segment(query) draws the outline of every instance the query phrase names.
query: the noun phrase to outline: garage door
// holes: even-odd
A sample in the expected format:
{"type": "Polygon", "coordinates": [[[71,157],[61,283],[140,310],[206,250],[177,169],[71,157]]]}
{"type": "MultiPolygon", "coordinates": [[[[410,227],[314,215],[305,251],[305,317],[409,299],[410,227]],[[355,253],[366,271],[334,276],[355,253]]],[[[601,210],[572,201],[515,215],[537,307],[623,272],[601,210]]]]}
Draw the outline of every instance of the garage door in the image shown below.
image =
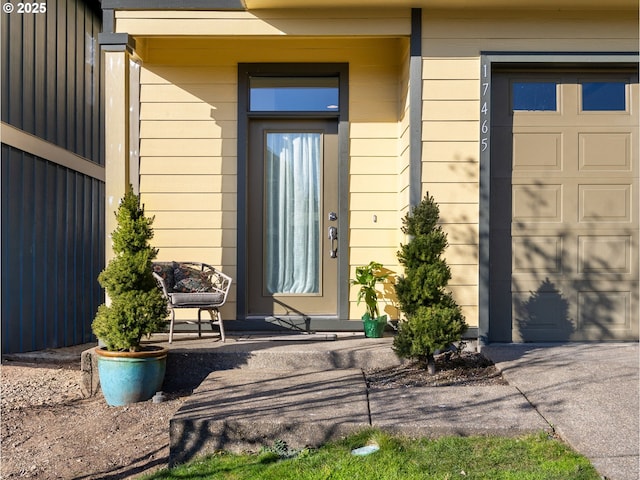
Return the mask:
{"type": "Polygon", "coordinates": [[[554,71],[527,73],[514,71],[494,74],[492,85],[490,236],[490,341],[629,340],[638,339],[638,227],[638,72],[588,72],[554,71]]]}

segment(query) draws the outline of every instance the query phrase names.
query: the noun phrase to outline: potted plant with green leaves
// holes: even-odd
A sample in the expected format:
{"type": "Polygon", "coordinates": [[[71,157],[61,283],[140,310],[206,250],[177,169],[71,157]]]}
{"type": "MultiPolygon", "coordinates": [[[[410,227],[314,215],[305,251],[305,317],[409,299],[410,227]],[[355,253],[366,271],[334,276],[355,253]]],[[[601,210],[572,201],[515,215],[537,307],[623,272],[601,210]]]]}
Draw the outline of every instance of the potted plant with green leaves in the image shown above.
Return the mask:
{"type": "Polygon", "coordinates": [[[101,304],[92,324],[92,331],[105,346],[94,349],[98,360],[98,369],[101,387],[105,399],[109,405],[115,406],[148,400],[162,387],[166,366],[167,349],[159,346],[141,345],[142,337],[163,329],[168,315],[167,303],[152,274],[152,261],[157,255],[157,249],[150,246],[149,241],[153,236],[152,224],[154,219],[146,217],[138,196],[129,189],[121,201],[116,213],[117,226],[112,235],[114,256],[97,278],[108,295],[109,303],[101,304]]]}
{"type": "Polygon", "coordinates": [[[376,285],[385,281],[389,275],[383,270],[383,265],[372,260],[368,265],[356,267],[355,272],[355,279],[351,279],[351,284],[360,287],[357,298],[358,306],[363,300],[366,305],[366,312],[362,317],[365,334],[365,336],[372,338],[381,338],[386,324],[387,324],[387,315],[380,315],[378,304],[378,293],[376,285]]]}

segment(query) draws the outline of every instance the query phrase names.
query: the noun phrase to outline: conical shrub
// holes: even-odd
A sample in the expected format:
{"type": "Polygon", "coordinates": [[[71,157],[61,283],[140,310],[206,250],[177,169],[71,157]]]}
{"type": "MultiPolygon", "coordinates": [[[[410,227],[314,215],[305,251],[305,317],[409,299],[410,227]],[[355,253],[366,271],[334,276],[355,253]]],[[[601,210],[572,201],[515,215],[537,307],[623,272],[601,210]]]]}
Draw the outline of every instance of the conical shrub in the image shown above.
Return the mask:
{"type": "Polygon", "coordinates": [[[399,261],[404,268],[404,275],[399,278],[395,286],[396,294],[401,310],[405,315],[405,320],[400,322],[398,335],[394,339],[393,349],[400,357],[420,360],[431,366],[429,370],[434,370],[434,353],[445,348],[458,341],[468,328],[460,308],[446,288],[451,276],[450,269],[442,256],[448,244],[446,235],[439,224],[439,208],[433,197],[427,194],[424,199],[403,218],[403,233],[409,236],[409,243],[401,245],[398,255],[399,261]]]}

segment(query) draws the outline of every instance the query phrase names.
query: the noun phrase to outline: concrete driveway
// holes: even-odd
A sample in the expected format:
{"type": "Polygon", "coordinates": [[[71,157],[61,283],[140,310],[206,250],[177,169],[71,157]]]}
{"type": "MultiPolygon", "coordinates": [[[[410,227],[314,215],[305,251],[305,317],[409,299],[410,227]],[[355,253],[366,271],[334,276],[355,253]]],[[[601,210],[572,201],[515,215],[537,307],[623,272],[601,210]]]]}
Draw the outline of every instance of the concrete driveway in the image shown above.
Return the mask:
{"type": "Polygon", "coordinates": [[[639,343],[573,343],[569,344],[522,344],[492,345],[481,348],[484,355],[493,360],[508,382],[519,390],[555,430],[557,434],[578,451],[588,457],[601,474],[611,480],[638,480],[640,476],[639,460],[640,444],[639,399],[640,383],[639,374],[640,366],[639,343]]]}

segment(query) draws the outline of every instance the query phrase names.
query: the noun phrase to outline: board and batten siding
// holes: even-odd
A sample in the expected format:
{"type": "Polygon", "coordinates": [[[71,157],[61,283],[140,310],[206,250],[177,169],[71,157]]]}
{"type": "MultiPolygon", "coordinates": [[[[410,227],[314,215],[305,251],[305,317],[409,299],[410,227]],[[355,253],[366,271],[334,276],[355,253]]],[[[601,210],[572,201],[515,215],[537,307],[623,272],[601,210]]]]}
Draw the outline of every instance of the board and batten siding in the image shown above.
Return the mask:
{"type": "Polygon", "coordinates": [[[99,304],[105,300],[97,278],[104,265],[104,182],[9,146],[2,144],[2,324],[2,353],[15,353],[76,345],[92,341],[91,323],[99,304]]]}
{"type": "Polygon", "coordinates": [[[104,165],[102,108],[101,101],[101,68],[100,53],[96,38],[101,30],[100,7],[98,1],[62,0],[46,1],[46,14],[2,14],[0,18],[1,24],[2,72],[2,121],[99,164],[104,165]]]}
{"type": "MultiPolygon", "coordinates": [[[[400,102],[402,71],[406,70],[408,39],[310,39],[264,38],[259,41],[247,38],[225,39],[158,39],[146,41],[140,84],[140,192],[148,214],[156,215],[154,242],[162,259],[202,260],[218,266],[236,278],[237,155],[237,62],[305,62],[312,56],[316,62],[348,62],[350,85],[350,141],[349,202],[350,276],[354,275],[354,267],[375,260],[398,273],[396,254],[401,238],[399,193],[407,188],[400,175],[406,168],[407,158],[400,160],[400,117],[405,115],[406,105],[400,102]]],[[[363,312],[363,306],[356,306],[356,290],[350,291],[350,318],[359,318],[363,312]]],[[[226,318],[235,318],[235,288],[223,313],[226,318]]]]}
{"type": "Polygon", "coordinates": [[[50,0],[36,5],[46,8],[46,13],[21,14],[16,11],[0,15],[0,37],[2,84],[0,137],[2,141],[1,163],[2,221],[2,353],[6,354],[77,345],[92,341],[91,322],[104,296],[96,278],[104,265],[104,136],[102,74],[97,36],[101,29],[101,10],[99,2],[92,0],[50,0]]]}
{"type": "Polygon", "coordinates": [[[430,192],[440,204],[441,218],[450,243],[446,256],[452,271],[450,286],[458,302],[462,305],[469,324],[473,327],[478,316],[478,267],[480,84],[480,56],[482,51],[536,52],[565,52],[638,51],[638,29],[637,12],[631,12],[493,11],[465,10],[450,11],[423,10],[423,165],[422,172],[423,192],[430,192]]]}

